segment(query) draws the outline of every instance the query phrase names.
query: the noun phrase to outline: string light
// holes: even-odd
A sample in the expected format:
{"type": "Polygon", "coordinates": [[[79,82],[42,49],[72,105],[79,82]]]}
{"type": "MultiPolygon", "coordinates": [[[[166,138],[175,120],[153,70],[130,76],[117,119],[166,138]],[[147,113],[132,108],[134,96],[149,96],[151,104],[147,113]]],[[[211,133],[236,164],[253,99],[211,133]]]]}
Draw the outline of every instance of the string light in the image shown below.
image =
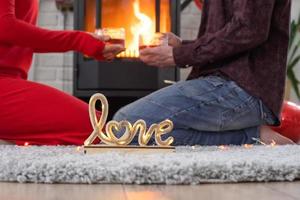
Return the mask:
{"type": "Polygon", "coordinates": [[[275,142],[276,141],[272,139],[271,143],[269,144],[267,144],[261,141],[260,139],[256,138],[252,138],[252,139],[262,145],[269,147],[274,147],[278,144],[275,142]]]}
{"type": "Polygon", "coordinates": [[[229,148],[229,147],[224,145],[220,145],[218,148],[222,150],[228,150],[229,148]]]}
{"type": "Polygon", "coordinates": [[[253,148],[254,145],[250,144],[244,144],[244,147],[247,149],[253,148]]]}

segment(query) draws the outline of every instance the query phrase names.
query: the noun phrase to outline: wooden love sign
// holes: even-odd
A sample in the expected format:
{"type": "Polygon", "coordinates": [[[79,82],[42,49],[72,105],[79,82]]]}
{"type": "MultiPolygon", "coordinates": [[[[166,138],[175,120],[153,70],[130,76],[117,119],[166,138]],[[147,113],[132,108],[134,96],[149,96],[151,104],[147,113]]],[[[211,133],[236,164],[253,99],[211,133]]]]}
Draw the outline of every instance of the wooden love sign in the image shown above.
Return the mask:
{"type": "Polygon", "coordinates": [[[129,122],[124,120],[119,122],[115,121],[110,121],[106,124],[108,113],[108,104],[107,100],[105,96],[99,93],[97,93],[91,97],[89,104],[89,114],[92,126],[93,126],[94,130],[84,143],[85,147],[86,146],[92,145],[96,138],[98,138],[104,143],[108,145],[117,146],[122,146],[129,145],[138,133],[138,141],[140,146],[146,146],[153,135],[155,139],[157,145],[163,147],[168,147],[173,143],[174,139],[173,137],[169,137],[163,141],[161,136],[167,134],[173,130],[173,125],[172,121],[168,120],[163,121],[158,124],[152,124],[147,131],[146,121],[140,120],[136,121],[133,125],[129,122]],[[102,113],[99,121],[96,112],[96,103],[99,99],[100,103],[101,101],[102,113]],[[123,135],[121,137],[117,137],[114,131],[118,132],[124,129],[125,130],[123,135]],[[105,129],[105,133],[103,132],[105,129]]]}

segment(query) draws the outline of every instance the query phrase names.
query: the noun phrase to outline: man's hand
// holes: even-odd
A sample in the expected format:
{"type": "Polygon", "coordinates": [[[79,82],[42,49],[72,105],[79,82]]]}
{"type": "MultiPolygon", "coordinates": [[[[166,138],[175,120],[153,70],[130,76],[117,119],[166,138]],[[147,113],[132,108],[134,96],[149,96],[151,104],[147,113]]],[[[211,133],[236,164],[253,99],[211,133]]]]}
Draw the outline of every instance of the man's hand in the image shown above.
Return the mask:
{"type": "Polygon", "coordinates": [[[154,66],[164,68],[169,67],[173,67],[176,65],[173,56],[173,47],[169,46],[158,46],[160,47],[151,48],[147,48],[143,50],[140,51],[140,59],[145,63],[151,66],[154,66]]]}
{"type": "Polygon", "coordinates": [[[168,33],[164,33],[168,36],[168,44],[173,47],[177,47],[181,46],[182,42],[182,39],[174,34],[175,33],[169,32],[168,33]]]}

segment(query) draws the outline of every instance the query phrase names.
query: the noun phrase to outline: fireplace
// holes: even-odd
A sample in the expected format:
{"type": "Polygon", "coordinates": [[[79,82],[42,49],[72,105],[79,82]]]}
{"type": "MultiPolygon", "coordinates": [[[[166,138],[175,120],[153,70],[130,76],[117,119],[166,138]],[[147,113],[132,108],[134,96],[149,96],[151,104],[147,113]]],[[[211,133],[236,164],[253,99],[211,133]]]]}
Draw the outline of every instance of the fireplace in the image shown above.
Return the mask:
{"type": "Polygon", "coordinates": [[[138,46],[134,42],[134,26],[143,23],[136,15],[137,14],[134,6],[138,6],[138,11],[143,15],[149,18],[152,23],[148,31],[150,33],[171,31],[178,34],[179,26],[180,0],[76,0],[74,5],[75,21],[75,29],[93,32],[97,29],[102,28],[124,28],[126,33],[126,51],[120,54],[117,59],[111,62],[99,62],[86,57],[80,54],[75,53],[74,74],[74,95],[83,98],[88,97],[96,92],[100,92],[109,97],[141,97],[163,87],[167,86],[166,80],[175,81],[180,77],[177,69],[160,69],[146,65],[139,60],[138,46]]]}
{"type": "Polygon", "coordinates": [[[164,32],[171,31],[177,34],[179,33],[180,11],[180,0],[75,0],[74,5],[74,9],[75,29],[93,32],[100,28],[124,28],[126,37],[125,43],[126,51],[118,55],[117,59],[111,62],[103,61],[99,62],[77,53],[75,53],[74,60],[74,95],[82,99],[86,100],[93,94],[99,92],[108,97],[110,104],[110,116],[120,107],[168,85],[169,81],[177,81],[179,77],[179,72],[176,68],[164,69],[160,69],[146,65],[139,60],[139,53],[136,39],[135,30],[139,25],[143,26],[144,21],[138,17],[149,19],[152,25],[148,24],[146,33],[164,32]]]}

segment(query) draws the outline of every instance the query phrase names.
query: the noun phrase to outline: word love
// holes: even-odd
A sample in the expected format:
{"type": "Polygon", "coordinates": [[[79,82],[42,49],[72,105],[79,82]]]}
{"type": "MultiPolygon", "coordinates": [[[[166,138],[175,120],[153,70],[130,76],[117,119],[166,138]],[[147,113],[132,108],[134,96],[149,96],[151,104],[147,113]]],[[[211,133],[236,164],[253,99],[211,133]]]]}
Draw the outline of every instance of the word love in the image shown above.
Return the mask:
{"type": "Polygon", "coordinates": [[[152,124],[147,131],[146,121],[140,120],[136,121],[133,125],[129,122],[124,120],[119,122],[115,121],[111,121],[106,124],[108,113],[108,104],[107,100],[105,96],[99,93],[97,93],[91,97],[89,104],[89,112],[91,123],[94,129],[92,133],[86,140],[84,143],[85,146],[89,146],[98,138],[104,143],[108,145],[113,145],[118,146],[129,145],[138,133],[138,141],[140,146],[146,146],[153,135],[154,135],[155,141],[158,146],[170,146],[174,141],[174,137],[169,137],[163,141],[161,137],[166,134],[173,130],[173,125],[172,121],[168,120],[163,121],[158,124],[152,124]],[[98,120],[96,109],[96,102],[99,100],[101,103],[102,113],[100,119],[98,120]],[[125,130],[122,136],[118,138],[114,131],[121,132],[119,131],[125,130]],[[103,131],[105,128],[105,134],[103,131]]]}

